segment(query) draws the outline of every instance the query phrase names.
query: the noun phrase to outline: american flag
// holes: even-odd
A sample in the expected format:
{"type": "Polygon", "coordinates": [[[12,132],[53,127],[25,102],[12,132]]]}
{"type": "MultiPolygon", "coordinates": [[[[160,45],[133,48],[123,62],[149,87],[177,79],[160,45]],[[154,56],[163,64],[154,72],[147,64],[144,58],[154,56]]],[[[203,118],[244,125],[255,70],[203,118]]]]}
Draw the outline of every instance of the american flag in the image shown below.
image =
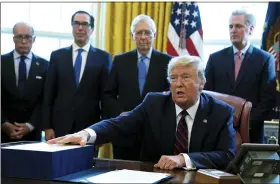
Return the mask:
{"type": "Polygon", "coordinates": [[[167,53],[173,56],[184,55],[191,55],[198,56],[203,59],[203,34],[202,27],[199,10],[197,3],[191,2],[174,2],[172,9],[171,17],[168,30],[167,53]]]}

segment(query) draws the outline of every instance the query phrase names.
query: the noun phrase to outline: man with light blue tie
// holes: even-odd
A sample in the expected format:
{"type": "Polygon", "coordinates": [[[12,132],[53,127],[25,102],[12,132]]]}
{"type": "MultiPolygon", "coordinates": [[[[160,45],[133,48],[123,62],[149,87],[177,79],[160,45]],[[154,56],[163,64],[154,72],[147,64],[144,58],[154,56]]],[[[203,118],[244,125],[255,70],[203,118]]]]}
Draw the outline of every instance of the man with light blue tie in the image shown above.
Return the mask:
{"type": "Polygon", "coordinates": [[[42,108],[43,87],[48,65],[48,61],[38,56],[31,52],[32,45],[35,41],[34,30],[29,24],[21,22],[14,25],[13,29],[15,48],[12,52],[1,56],[1,133],[1,141],[6,142],[24,140],[39,140],[42,120],[41,114],[42,108]]]}
{"type": "Polygon", "coordinates": [[[43,115],[44,119],[44,127],[46,140],[59,136],[75,132],[83,129],[93,123],[98,122],[102,118],[101,109],[103,97],[103,93],[111,64],[111,58],[108,52],[92,47],[90,43],[90,38],[94,29],[94,18],[88,12],[82,11],[78,11],[73,14],[71,19],[72,31],[74,38],[74,43],[69,47],[64,48],[51,52],[50,64],[45,85],[44,102],[44,111],[43,115]]]}
{"type": "MultiPolygon", "coordinates": [[[[107,118],[112,118],[131,110],[142,102],[148,92],[160,92],[169,90],[169,85],[167,79],[166,69],[171,58],[171,56],[160,52],[153,48],[152,45],[156,36],[156,28],[155,23],[148,15],[141,14],[134,18],[131,25],[131,36],[136,45],[136,49],[125,53],[120,54],[115,56],[104,95],[104,110],[107,118]]],[[[113,153],[115,159],[135,160],[139,160],[142,135],[136,135],[124,136],[113,142],[113,153]]]]}

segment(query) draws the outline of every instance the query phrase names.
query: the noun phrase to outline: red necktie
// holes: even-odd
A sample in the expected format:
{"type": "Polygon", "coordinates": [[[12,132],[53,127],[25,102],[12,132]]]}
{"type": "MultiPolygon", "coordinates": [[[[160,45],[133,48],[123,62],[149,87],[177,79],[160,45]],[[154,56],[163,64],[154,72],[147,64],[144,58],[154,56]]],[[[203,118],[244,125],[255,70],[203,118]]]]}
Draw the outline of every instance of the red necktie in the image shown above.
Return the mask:
{"type": "Polygon", "coordinates": [[[184,110],[180,113],[181,115],[181,117],[177,127],[176,133],[176,137],[174,149],[174,154],[176,155],[180,153],[187,153],[188,151],[188,129],[185,118],[188,114],[189,113],[185,110],[184,110]]]}
{"type": "Polygon", "coordinates": [[[237,54],[237,59],[235,61],[235,80],[236,80],[240,69],[242,60],[241,55],[242,57],[242,52],[239,50],[237,54]]]}

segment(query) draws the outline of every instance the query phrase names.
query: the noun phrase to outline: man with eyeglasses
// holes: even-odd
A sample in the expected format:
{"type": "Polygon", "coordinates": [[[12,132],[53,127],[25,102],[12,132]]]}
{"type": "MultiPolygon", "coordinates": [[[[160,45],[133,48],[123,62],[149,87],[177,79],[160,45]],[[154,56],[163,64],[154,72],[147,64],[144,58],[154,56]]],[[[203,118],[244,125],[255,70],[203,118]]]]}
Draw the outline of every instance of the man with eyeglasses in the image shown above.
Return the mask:
{"type": "Polygon", "coordinates": [[[88,12],[82,11],[76,11],[71,18],[72,31],[74,39],[74,43],[69,47],[64,48],[51,52],[50,65],[48,72],[45,86],[44,101],[44,127],[46,140],[81,130],[93,123],[100,121],[101,117],[101,110],[100,103],[102,100],[104,87],[107,81],[108,74],[111,64],[111,56],[106,52],[90,45],[90,38],[94,29],[94,19],[88,12]]]}
{"type": "Polygon", "coordinates": [[[41,128],[42,118],[41,116],[43,91],[44,83],[48,65],[48,61],[38,56],[31,52],[32,46],[35,41],[34,30],[29,24],[21,22],[15,24],[13,28],[13,33],[14,35],[13,40],[15,44],[15,49],[11,52],[1,56],[1,133],[2,143],[7,142],[23,140],[28,140],[32,141],[39,140],[41,128]]]}
{"type": "MultiPolygon", "coordinates": [[[[171,56],[160,52],[153,48],[152,45],[155,39],[156,33],[156,28],[155,23],[148,15],[141,14],[134,18],[131,25],[131,36],[136,45],[136,49],[122,54],[116,55],[114,59],[112,69],[109,75],[108,84],[105,90],[105,96],[104,100],[105,106],[104,110],[107,117],[112,118],[131,110],[142,102],[148,92],[159,92],[168,90],[169,88],[166,71],[167,66],[171,58],[171,56]]],[[[139,160],[142,134],[125,136],[117,140],[113,141],[113,150],[114,158],[118,159],[133,160],[139,160]]]]}

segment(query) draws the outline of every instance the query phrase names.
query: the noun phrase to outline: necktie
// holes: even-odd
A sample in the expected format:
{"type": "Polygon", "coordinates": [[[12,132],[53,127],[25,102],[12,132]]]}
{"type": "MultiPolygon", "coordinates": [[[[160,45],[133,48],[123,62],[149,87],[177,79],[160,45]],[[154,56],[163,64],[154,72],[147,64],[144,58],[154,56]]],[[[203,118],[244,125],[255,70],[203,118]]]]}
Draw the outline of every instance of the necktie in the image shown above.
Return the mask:
{"type": "Polygon", "coordinates": [[[26,64],[25,62],[26,56],[20,56],[19,68],[18,73],[18,86],[19,90],[23,90],[25,81],[26,81],[27,74],[26,69],[26,64]]]}
{"type": "Polygon", "coordinates": [[[138,67],[138,76],[139,86],[141,96],[142,94],[145,83],[146,77],[147,72],[146,67],[146,66],[145,62],[144,62],[147,57],[145,56],[141,56],[140,61],[138,67]]]}
{"type": "Polygon", "coordinates": [[[242,52],[239,50],[237,54],[237,57],[235,61],[235,80],[236,80],[240,69],[242,60],[241,55],[242,57],[242,52]]]}
{"type": "Polygon", "coordinates": [[[174,154],[176,155],[180,153],[187,153],[188,151],[188,129],[185,118],[188,114],[189,113],[185,110],[184,110],[180,113],[181,115],[181,117],[178,124],[176,132],[176,137],[174,149],[174,154]]]}
{"type": "Polygon", "coordinates": [[[79,50],[78,48],[78,55],[77,55],[74,67],[75,73],[75,78],[76,84],[78,87],[79,83],[80,75],[82,60],[82,57],[81,52],[82,54],[83,50],[81,47],[79,50]]]}

